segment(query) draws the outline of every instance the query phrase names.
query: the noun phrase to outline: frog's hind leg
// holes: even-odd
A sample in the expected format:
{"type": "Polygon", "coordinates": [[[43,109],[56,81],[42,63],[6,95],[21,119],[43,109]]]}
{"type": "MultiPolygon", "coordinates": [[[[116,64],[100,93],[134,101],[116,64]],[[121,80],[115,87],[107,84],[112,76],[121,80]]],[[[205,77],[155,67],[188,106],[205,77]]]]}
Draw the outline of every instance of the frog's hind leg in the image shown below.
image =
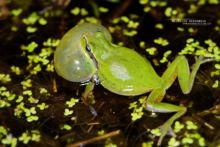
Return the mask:
{"type": "Polygon", "coordinates": [[[177,56],[177,58],[169,65],[167,69],[162,76],[161,80],[162,79],[163,83],[161,83],[161,87],[160,89],[156,89],[151,92],[147,100],[147,110],[163,113],[176,112],[173,116],[166,121],[161,127],[161,135],[158,142],[158,145],[160,145],[163,139],[166,134],[171,128],[171,126],[175,120],[182,116],[186,111],[186,108],[183,106],[179,106],[172,104],[161,102],[165,94],[166,90],[170,87],[177,77],[182,91],[185,95],[191,91],[193,83],[194,83],[195,76],[199,68],[202,63],[206,62],[202,61],[202,57],[199,57],[196,61],[192,68],[191,73],[188,63],[187,59],[183,56],[177,56]]]}
{"type": "Polygon", "coordinates": [[[161,77],[165,84],[165,88],[168,89],[172,84],[175,80],[177,76],[178,77],[178,81],[181,89],[184,94],[188,94],[191,90],[193,85],[196,74],[201,64],[208,62],[210,60],[203,60],[203,58],[202,57],[198,57],[196,60],[196,62],[192,65],[191,69],[192,69],[190,72],[190,68],[187,60],[185,56],[177,56],[173,62],[170,65],[169,64],[167,69],[161,77]]]}
{"type": "Polygon", "coordinates": [[[160,128],[161,130],[161,135],[158,141],[157,145],[159,146],[164,138],[168,131],[172,131],[171,126],[175,120],[181,116],[186,112],[186,108],[182,106],[179,106],[167,103],[161,102],[165,94],[165,90],[163,89],[157,89],[153,91],[152,91],[149,96],[147,100],[147,104],[146,106],[147,110],[154,112],[167,113],[177,112],[174,115],[166,121],[163,125],[162,124],[160,128]]]}

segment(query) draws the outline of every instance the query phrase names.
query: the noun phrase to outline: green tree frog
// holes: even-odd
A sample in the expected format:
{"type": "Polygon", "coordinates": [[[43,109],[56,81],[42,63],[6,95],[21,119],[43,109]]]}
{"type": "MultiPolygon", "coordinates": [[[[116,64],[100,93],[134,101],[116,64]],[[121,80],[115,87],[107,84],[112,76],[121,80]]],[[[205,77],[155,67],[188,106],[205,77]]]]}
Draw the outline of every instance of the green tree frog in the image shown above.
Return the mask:
{"type": "Polygon", "coordinates": [[[175,112],[176,113],[161,126],[161,135],[158,142],[159,145],[168,131],[171,129],[171,126],[175,120],[181,116],[186,112],[186,108],[183,106],[179,106],[163,102],[162,101],[167,89],[170,87],[177,77],[182,91],[184,94],[188,94],[192,88],[196,74],[201,64],[207,62],[207,60],[203,60],[202,57],[198,57],[190,73],[188,62],[185,56],[177,56],[173,62],[169,64],[167,69],[161,77],[157,75],[150,62],[134,50],[113,44],[111,40],[111,36],[107,29],[100,25],[89,23],[82,23],[84,24],[77,25],[65,34],[57,48],[54,55],[54,61],[56,72],[65,79],[74,82],[79,82],[87,84],[83,97],[87,97],[89,93],[93,90],[95,84],[99,83],[105,88],[114,93],[125,96],[134,96],[144,94],[150,91],[150,93],[146,102],[146,110],[163,113],[175,112]]]}

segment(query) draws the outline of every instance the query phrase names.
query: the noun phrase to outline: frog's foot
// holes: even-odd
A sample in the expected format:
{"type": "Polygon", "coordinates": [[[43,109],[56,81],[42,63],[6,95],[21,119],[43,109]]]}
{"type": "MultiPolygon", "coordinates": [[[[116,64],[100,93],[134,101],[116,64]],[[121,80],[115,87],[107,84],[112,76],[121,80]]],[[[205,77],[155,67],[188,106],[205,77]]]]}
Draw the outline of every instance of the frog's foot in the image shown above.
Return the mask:
{"type": "Polygon", "coordinates": [[[200,64],[204,64],[205,63],[214,61],[214,58],[209,57],[209,58],[202,56],[197,57],[199,56],[195,56],[195,60],[200,62],[200,64]]]}
{"type": "Polygon", "coordinates": [[[171,127],[172,123],[168,121],[166,122],[162,125],[159,127],[161,132],[160,138],[159,139],[157,143],[157,146],[160,146],[162,142],[164,137],[165,137],[165,135],[169,134],[171,136],[175,137],[176,135],[173,131],[171,127]]]}
{"type": "Polygon", "coordinates": [[[214,58],[203,58],[201,64],[203,64],[209,62],[213,62],[214,60],[214,58]]]}

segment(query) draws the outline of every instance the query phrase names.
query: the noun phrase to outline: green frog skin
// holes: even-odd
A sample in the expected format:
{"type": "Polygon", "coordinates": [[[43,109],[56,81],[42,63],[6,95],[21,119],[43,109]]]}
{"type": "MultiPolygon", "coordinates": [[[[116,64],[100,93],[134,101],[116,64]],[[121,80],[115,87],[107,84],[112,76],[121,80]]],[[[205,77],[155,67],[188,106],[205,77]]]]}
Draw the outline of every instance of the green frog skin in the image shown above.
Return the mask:
{"type": "Polygon", "coordinates": [[[150,62],[145,58],[136,52],[135,50],[120,46],[112,43],[111,35],[106,28],[98,24],[84,23],[85,24],[80,24],[74,27],[64,35],[54,54],[54,62],[56,71],[60,76],[69,81],[75,82],[79,82],[87,84],[83,97],[87,97],[93,89],[95,84],[99,82],[103,87],[116,94],[126,96],[135,96],[144,94],[148,92],[150,93],[146,102],[146,110],[163,113],[176,113],[161,126],[161,135],[158,141],[158,145],[160,145],[164,137],[169,130],[171,130],[171,126],[176,119],[183,115],[186,111],[185,107],[162,102],[162,101],[167,89],[171,86],[177,77],[181,89],[184,94],[188,94],[192,88],[196,74],[201,64],[206,62],[209,60],[203,60],[202,57],[198,57],[192,68],[191,73],[190,71],[187,59],[183,56],[177,56],[172,63],[169,64],[166,70],[161,77],[157,75],[150,62]]]}

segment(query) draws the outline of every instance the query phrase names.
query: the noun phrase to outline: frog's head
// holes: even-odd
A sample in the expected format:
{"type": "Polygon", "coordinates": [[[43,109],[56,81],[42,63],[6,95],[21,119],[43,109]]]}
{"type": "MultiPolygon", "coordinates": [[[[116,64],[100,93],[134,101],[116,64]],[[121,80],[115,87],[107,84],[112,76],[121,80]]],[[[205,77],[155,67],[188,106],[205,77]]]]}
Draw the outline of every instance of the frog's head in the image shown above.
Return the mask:
{"type": "Polygon", "coordinates": [[[83,83],[88,81],[92,79],[97,72],[98,68],[98,64],[99,60],[98,61],[96,57],[103,53],[108,47],[111,40],[111,35],[106,28],[100,25],[88,23],[84,23],[76,26],[65,34],[63,38],[61,40],[59,45],[58,45],[54,55],[54,62],[56,71],[60,76],[69,81],[75,82],[79,82],[83,83]]]}
{"type": "Polygon", "coordinates": [[[107,38],[109,37],[102,31],[98,31],[92,34],[85,34],[84,39],[86,43],[87,49],[87,51],[91,52],[94,56],[98,56],[113,49],[113,45],[114,46],[111,42],[111,38],[107,38]]]}

